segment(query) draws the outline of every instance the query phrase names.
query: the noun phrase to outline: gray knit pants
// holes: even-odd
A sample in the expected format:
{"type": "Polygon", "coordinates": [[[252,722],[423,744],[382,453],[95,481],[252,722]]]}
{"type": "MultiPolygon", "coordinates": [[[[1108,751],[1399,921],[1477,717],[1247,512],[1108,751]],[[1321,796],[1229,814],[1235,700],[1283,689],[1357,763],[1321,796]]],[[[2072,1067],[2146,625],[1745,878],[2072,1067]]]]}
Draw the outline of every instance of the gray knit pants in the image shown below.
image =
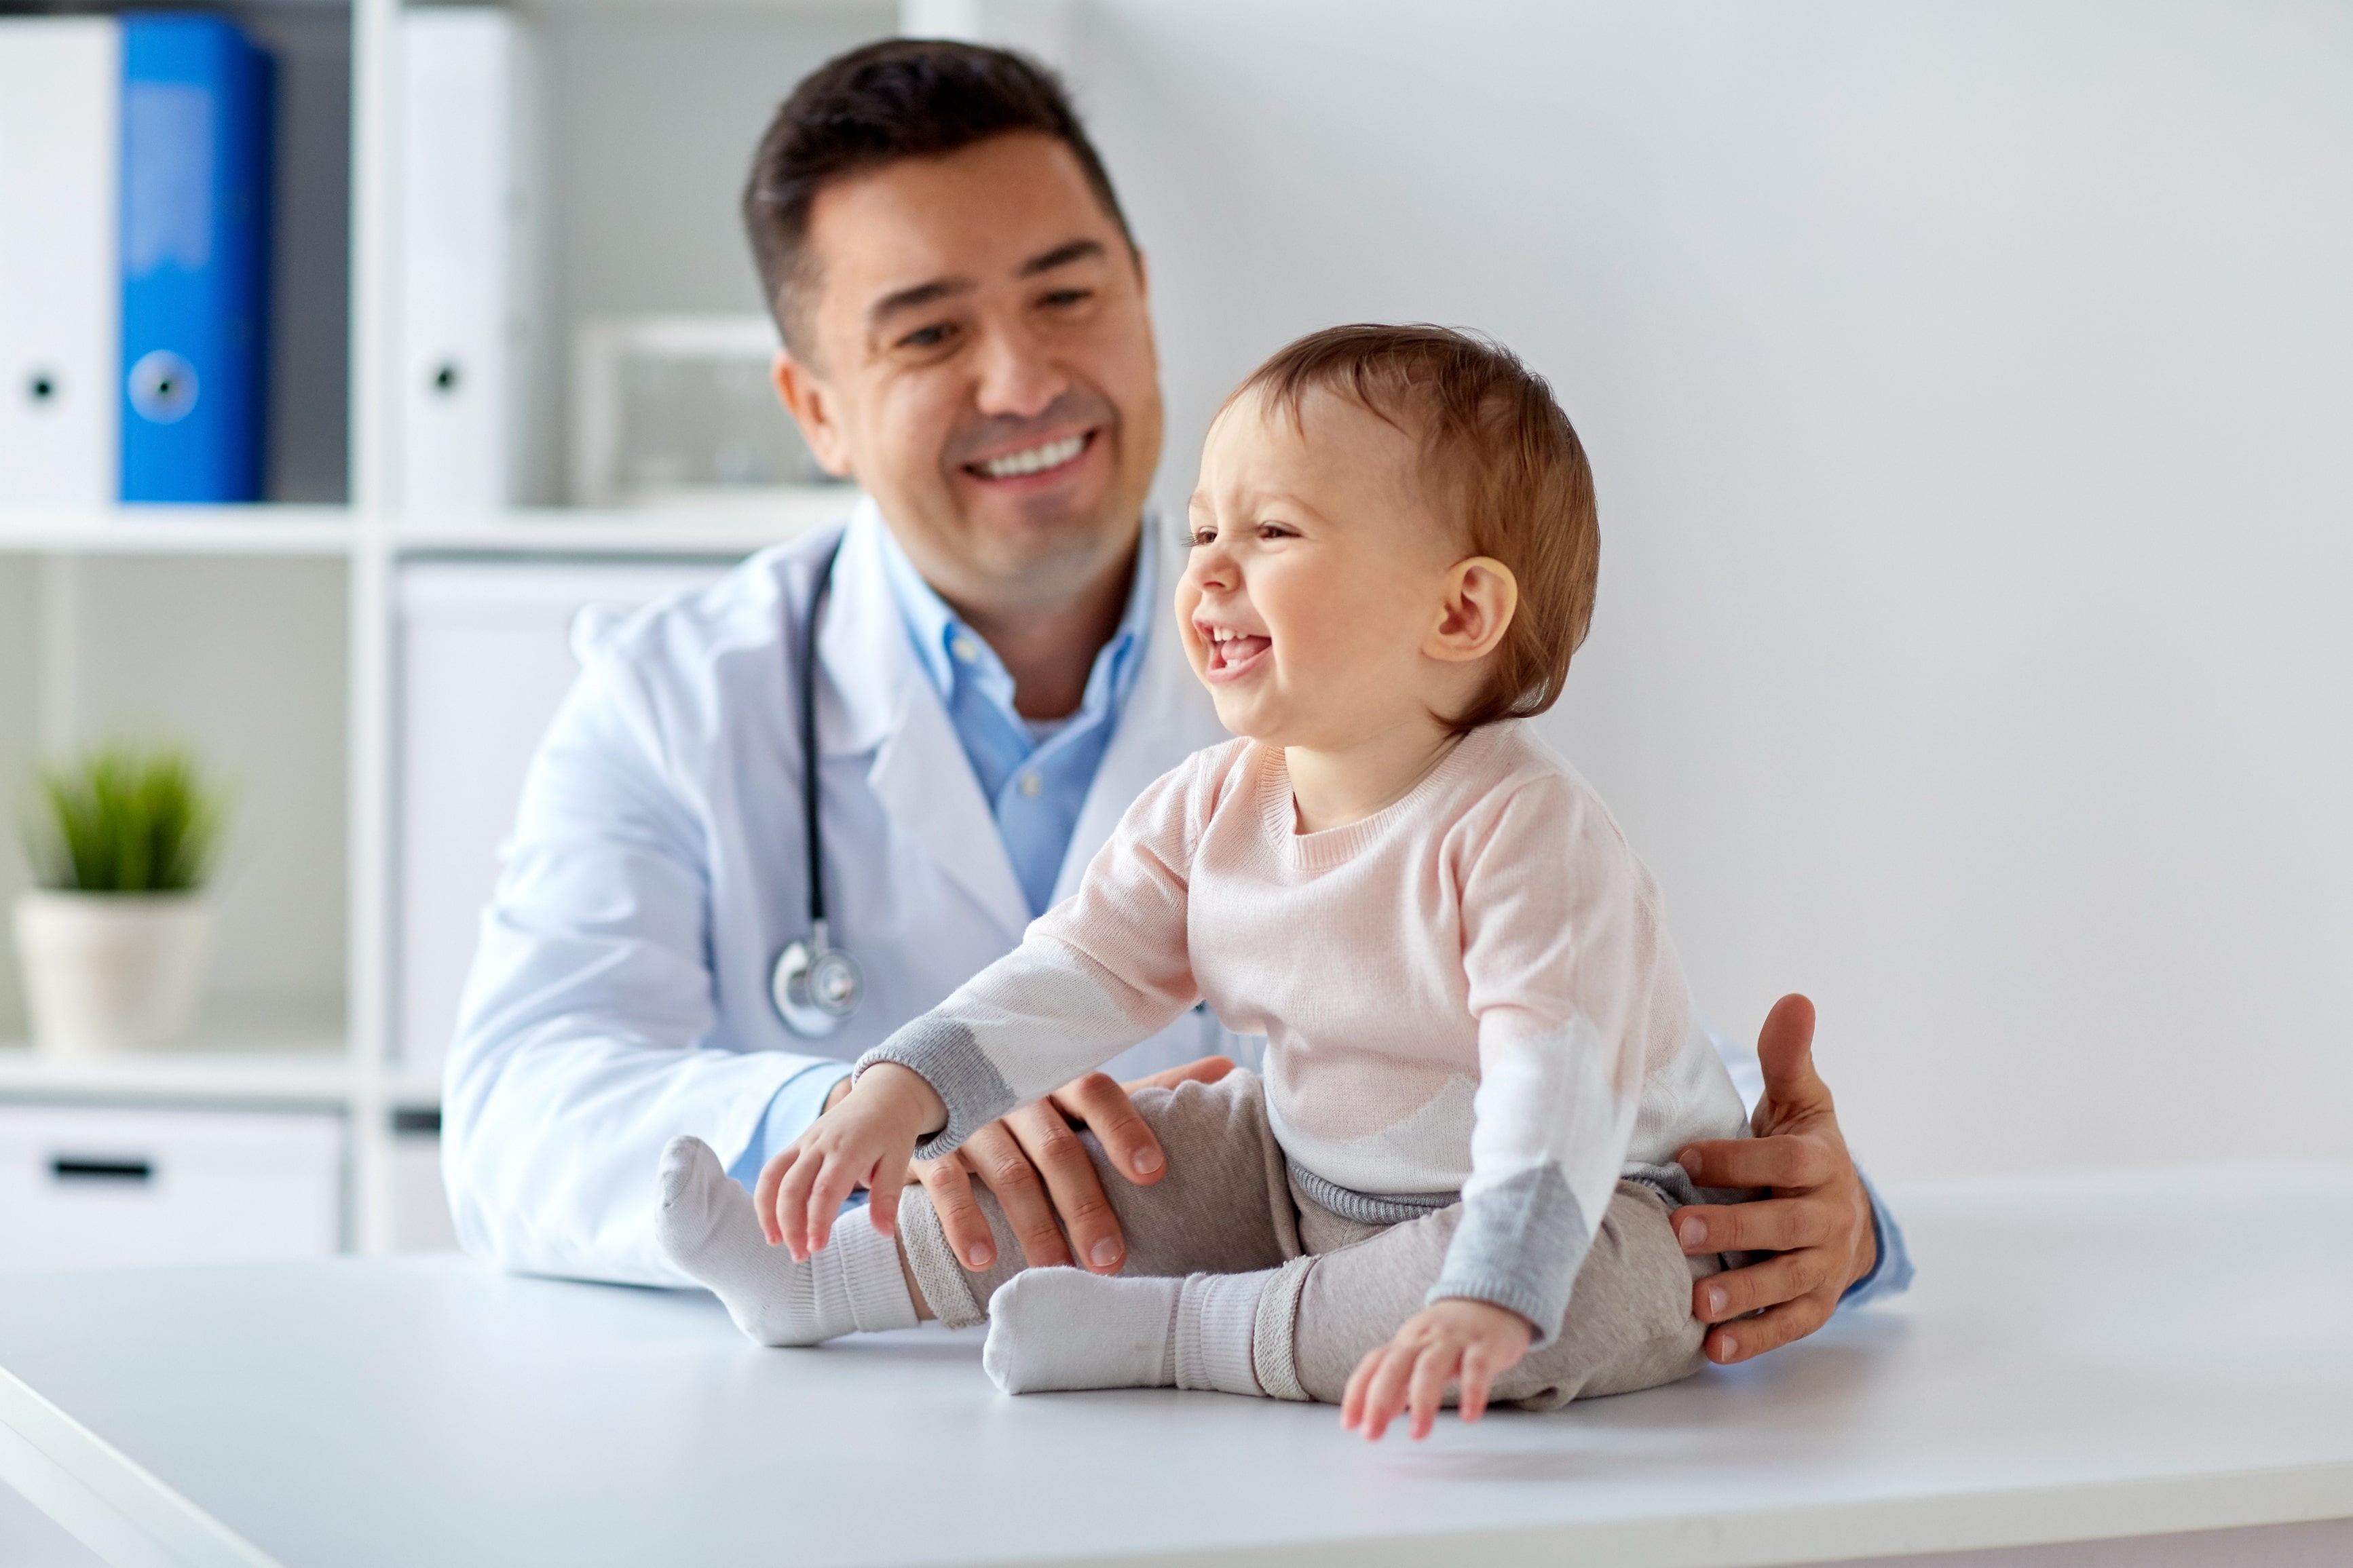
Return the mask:
{"type": "MultiPolygon", "coordinates": [[[[1460,1204],[1396,1223],[1345,1217],[1302,1192],[1269,1128],[1258,1077],[1238,1070],[1218,1083],[1140,1091],[1134,1103],[1167,1155],[1167,1175],[1151,1186],[1135,1186],[1116,1172],[1091,1134],[1083,1138],[1127,1240],[1123,1274],[1159,1277],[1281,1270],[1261,1295],[1253,1335],[1252,1368],[1262,1389],[1275,1397],[1338,1403],[1354,1367],[1423,1306],[1461,1214],[1460,1204]]],[[[1558,1336],[1495,1380],[1493,1401],[1534,1409],[1677,1381],[1701,1367],[1704,1326],[1691,1316],[1692,1281],[1718,1270],[1715,1258],[1685,1258],[1671,1231],[1666,1204],[1649,1187],[1621,1181],[1579,1273],[1558,1336]]],[[[902,1235],[910,1267],[933,1312],[950,1327],[980,1323],[996,1289],[1021,1269],[1019,1247],[991,1194],[976,1190],[996,1237],[997,1264],[969,1274],[955,1259],[925,1194],[911,1186],[902,1205],[902,1235]]]]}

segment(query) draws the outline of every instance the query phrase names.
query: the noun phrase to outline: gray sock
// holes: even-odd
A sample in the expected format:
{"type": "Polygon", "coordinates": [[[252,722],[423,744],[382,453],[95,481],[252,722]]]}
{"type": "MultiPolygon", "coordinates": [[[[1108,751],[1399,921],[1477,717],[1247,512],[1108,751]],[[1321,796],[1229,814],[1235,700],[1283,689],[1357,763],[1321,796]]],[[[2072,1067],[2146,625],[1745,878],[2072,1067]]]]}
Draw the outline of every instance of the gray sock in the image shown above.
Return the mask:
{"type": "Polygon", "coordinates": [[[658,1220],[658,1239],[673,1264],[719,1296],[737,1326],[754,1342],[772,1346],[809,1346],[845,1333],[914,1327],[918,1320],[901,1269],[895,1240],[874,1232],[865,1211],[844,1211],[826,1249],[797,1264],[785,1247],[765,1243],[749,1194],[727,1174],[713,1151],[699,1139],[681,1136],[665,1148],[660,1169],[661,1208],[658,1220]]]}
{"type": "Polygon", "coordinates": [[[1259,1395],[1262,1393],[1251,1371],[1251,1332],[1260,1292],[1277,1271],[1234,1276],[1193,1275],[1187,1278],[1103,1278],[1069,1268],[1026,1270],[999,1288],[988,1303],[990,1323],[983,1365],[1002,1391],[1012,1394],[1129,1387],[1180,1387],[1259,1395]]]}

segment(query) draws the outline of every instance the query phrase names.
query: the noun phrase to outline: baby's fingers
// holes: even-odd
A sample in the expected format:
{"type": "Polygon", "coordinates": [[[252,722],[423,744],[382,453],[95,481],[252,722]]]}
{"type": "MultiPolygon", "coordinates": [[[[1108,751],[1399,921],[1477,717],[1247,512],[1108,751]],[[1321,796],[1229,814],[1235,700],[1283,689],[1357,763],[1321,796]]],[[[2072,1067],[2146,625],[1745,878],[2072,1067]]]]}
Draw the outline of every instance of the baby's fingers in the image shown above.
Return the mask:
{"type": "Polygon", "coordinates": [[[802,1151],[784,1175],[776,1194],[774,1207],[778,1237],[796,1261],[805,1261],[812,1250],[807,1222],[812,1190],[818,1184],[824,1160],[813,1151],[802,1151]]]}
{"type": "Polygon", "coordinates": [[[1428,1346],[1414,1361],[1409,1384],[1410,1436],[1417,1441],[1427,1437],[1441,1407],[1445,1386],[1453,1377],[1461,1356],[1454,1346],[1443,1342],[1428,1346]]]}
{"type": "Polygon", "coordinates": [[[1414,1349],[1391,1344],[1382,1352],[1382,1360],[1367,1389],[1364,1419],[1365,1434],[1368,1441],[1377,1441],[1384,1436],[1390,1422],[1407,1406],[1409,1382],[1418,1357],[1414,1349]]]}
{"type": "Polygon", "coordinates": [[[754,1194],[755,1214],[765,1239],[771,1247],[783,1241],[783,1230],[778,1218],[778,1198],[785,1178],[795,1163],[797,1150],[788,1148],[765,1163],[756,1180],[754,1194]]]}
{"type": "Polygon", "coordinates": [[[812,1254],[828,1246],[833,1222],[865,1173],[854,1168],[840,1152],[829,1152],[808,1194],[806,1215],[808,1251],[812,1254]]]}
{"type": "Polygon", "coordinates": [[[1494,1369],[1486,1347],[1475,1342],[1466,1348],[1462,1355],[1459,1379],[1459,1415],[1465,1424],[1476,1422],[1485,1411],[1494,1369]]]}
{"type": "Polygon", "coordinates": [[[909,1174],[909,1161],[903,1153],[896,1155],[886,1153],[866,1178],[870,1194],[871,1225],[879,1234],[888,1237],[896,1235],[896,1226],[901,1194],[909,1174]]]}
{"type": "Polygon", "coordinates": [[[1345,1389],[1342,1404],[1342,1424],[1344,1430],[1354,1430],[1364,1421],[1371,1384],[1390,1348],[1386,1343],[1366,1353],[1352,1373],[1345,1389]]]}

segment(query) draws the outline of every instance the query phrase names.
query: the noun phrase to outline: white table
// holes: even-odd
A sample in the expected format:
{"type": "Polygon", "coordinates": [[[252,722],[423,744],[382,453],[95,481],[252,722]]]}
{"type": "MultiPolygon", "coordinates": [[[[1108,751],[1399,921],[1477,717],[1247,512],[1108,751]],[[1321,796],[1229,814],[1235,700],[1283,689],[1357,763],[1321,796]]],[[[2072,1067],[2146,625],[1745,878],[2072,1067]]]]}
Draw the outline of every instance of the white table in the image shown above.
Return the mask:
{"type": "Polygon", "coordinates": [[[2353,1516],[2353,1167],[2010,1178],[1899,1189],[1922,1278],[1908,1301],[1856,1317],[1757,1364],[1539,1417],[1507,1412],[1418,1445],[1344,1436],[1331,1409],[1168,1391],[1004,1398],[983,1377],[976,1336],[924,1331],[784,1352],[744,1342],[708,1297],[506,1278],[456,1258],[11,1276],[0,1281],[0,1475],[116,1563],[367,1568],[376,1564],[953,1564],[1034,1561],[1757,1564],[2189,1531],[2353,1516]]]}

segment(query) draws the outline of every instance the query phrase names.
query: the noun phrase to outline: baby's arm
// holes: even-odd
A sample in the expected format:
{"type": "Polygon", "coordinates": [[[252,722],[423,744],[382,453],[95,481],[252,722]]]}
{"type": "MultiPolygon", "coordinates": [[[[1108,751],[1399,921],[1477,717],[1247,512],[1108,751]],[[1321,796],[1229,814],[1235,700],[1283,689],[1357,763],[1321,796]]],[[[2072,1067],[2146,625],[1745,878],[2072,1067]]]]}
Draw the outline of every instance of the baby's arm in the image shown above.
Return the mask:
{"type": "Polygon", "coordinates": [[[892,1226],[906,1157],[937,1159],[1004,1113],[1080,1076],[1171,1023],[1198,1000],[1186,937],[1187,879],[1200,763],[1196,757],[1163,777],[1140,796],[1086,872],[1078,895],[1035,921],[1021,945],[860,1058],[858,1088],[763,1171],[754,1202],[771,1240],[814,1250],[824,1246],[836,1206],[862,1180],[872,1188],[878,1229],[892,1226]],[[903,1086],[884,1098],[865,1096],[865,1085],[884,1068],[923,1087],[923,1119],[915,1124],[903,1086]],[[889,1207],[869,1168],[886,1146],[898,1149],[899,1165],[888,1172],[889,1207]]]}

